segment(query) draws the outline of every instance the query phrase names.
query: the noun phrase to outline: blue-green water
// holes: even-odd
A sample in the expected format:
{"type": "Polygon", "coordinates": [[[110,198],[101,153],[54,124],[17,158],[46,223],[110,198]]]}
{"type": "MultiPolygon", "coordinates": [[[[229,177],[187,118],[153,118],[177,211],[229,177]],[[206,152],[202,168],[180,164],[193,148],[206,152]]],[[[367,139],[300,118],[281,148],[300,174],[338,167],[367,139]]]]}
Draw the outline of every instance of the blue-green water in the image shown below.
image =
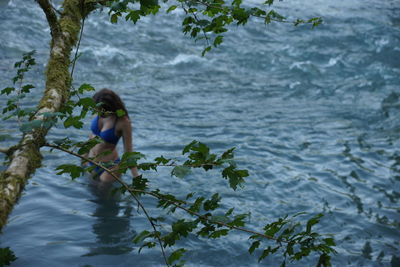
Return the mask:
{"type": "MultiPolygon", "coordinates": [[[[183,146],[194,139],[207,143],[216,152],[236,146],[240,167],[249,169],[251,175],[243,189],[233,192],[216,172],[206,173],[196,172],[183,180],[170,177],[168,169],[146,174],[154,187],[182,196],[191,190],[207,197],[218,191],[224,198],[224,207],[234,206],[238,212],[251,212],[249,227],[255,229],[281,216],[303,211],[313,214],[322,212],[326,215],[318,227],[318,231],[335,234],[338,254],[333,257],[333,266],[397,266],[400,255],[399,213],[400,183],[400,5],[398,1],[357,0],[328,2],[319,0],[278,2],[278,9],[292,18],[322,16],[325,22],[315,29],[278,24],[264,26],[261,21],[254,21],[227,34],[223,45],[205,57],[200,56],[203,45],[183,36],[180,32],[181,12],[146,18],[135,26],[127,23],[112,25],[107,21],[105,13],[95,13],[86,22],[81,48],[82,53],[75,71],[75,84],[86,82],[98,88],[109,87],[121,94],[133,119],[135,148],[150,158],[160,155],[178,157],[183,146]]],[[[10,246],[19,259],[11,266],[157,266],[163,263],[159,249],[138,251],[138,247],[131,242],[132,236],[149,226],[142,214],[137,213],[135,203],[129,198],[111,199],[103,192],[92,188],[85,176],[72,182],[68,176],[55,176],[54,169],[58,164],[78,161],[64,154],[44,150],[43,167],[37,170],[12,213],[0,239],[0,247],[10,246]]],[[[42,90],[50,34],[43,14],[34,1],[0,1],[0,86],[10,86],[10,79],[14,74],[13,65],[25,51],[37,50],[37,65],[27,79],[38,87],[35,97],[39,97],[42,90]]],[[[250,243],[245,235],[238,233],[216,241],[191,237],[182,243],[188,250],[186,260],[188,266],[258,266],[257,258],[248,254],[247,250],[250,243]]],[[[57,128],[50,131],[49,140],[67,136],[82,141],[88,136],[88,126],[81,130],[57,128]]],[[[17,121],[2,122],[1,133],[12,135],[1,147],[18,140],[17,121]]],[[[271,257],[259,265],[275,266],[280,264],[280,257],[271,257]]],[[[159,215],[152,200],[143,198],[153,217],[159,215]]],[[[310,266],[316,262],[314,257],[291,266],[310,266]]]]}

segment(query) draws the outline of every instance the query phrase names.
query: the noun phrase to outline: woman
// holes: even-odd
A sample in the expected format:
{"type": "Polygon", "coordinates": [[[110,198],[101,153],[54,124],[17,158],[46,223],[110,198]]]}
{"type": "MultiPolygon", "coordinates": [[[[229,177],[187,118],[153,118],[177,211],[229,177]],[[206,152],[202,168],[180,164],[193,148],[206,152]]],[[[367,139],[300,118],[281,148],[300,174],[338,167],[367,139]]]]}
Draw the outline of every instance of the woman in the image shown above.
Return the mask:
{"type": "MultiPolygon", "coordinates": [[[[122,175],[117,170],[120,159],[118,155],[117,148],[118,141],[122,137],[123,140],[124,152],[133,152],[132,137],[132,128],[128,113],[123,102],[117,94],[111,90],[107,89],[102,89],[93,96],[93,100],[99,105],[99,115],[94,118],[91,123],[91,127],[92,133],[90,138],[98,136],[104,141],[96,145],[92,148],[88,154],[88,158],[95,158],[96,162],[107,163],[113,163],[107,167],[115,171],[114,174],[118,176],[122,175]],[[117,116],[117,111],[123,111],[124,115],[121,116],[117,116]],[[109,151],[112,153],[105,153],[109,151]]],[[[114,182],[115,178],[110,174],[99,167],[97,167],[93,170],[95,175],[99,177],[100,181],[105,182],[114,182]]],[[[139,175],[136,167],[131,169],[131,172],[134,178],[139,175]]],[[[93,165],[90,162],[89,165],[93,165]]]]}

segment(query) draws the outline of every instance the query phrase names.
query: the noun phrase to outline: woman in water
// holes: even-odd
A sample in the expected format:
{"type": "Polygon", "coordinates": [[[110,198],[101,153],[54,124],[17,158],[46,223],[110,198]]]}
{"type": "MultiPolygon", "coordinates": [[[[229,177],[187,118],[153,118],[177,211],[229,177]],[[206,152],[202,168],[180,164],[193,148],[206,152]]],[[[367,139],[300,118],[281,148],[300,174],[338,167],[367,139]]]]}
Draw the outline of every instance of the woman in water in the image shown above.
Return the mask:
{"type": "MultiPolygon", "coordinates": [[[[118,95],[110,89],[102,89],[93,96],[93,100],[99,105],[99,115],[94,118],[91,123],[91,127],[92,133],[90,139],[99,136],[104,142],[95,145],[88,154],[88,158],[95,158],[96,161],[102,163],[113,163],[109,169],[113,170],[113,173],[118,176],[122,175],[118,171],[118,164],[120,160],[117,150],[117,145],[121,136],[123,140],[124,152],[131,152],[133,151],[131,122],[127,111],[124,104],[118,95]],[[121,116],[117,116],[117,111],[123,111],[124,115],[121,116]]],[[[96,167],[93,171],[96,176],[98,176],[100,181],[105,182],[114,182],[116,178],[99,167],[96,167]]],[[[134,178],[139,175],[136,167],[130,169],[134,178]]],[[[90,162],[89,165],[93,165],[90,162]]]]}

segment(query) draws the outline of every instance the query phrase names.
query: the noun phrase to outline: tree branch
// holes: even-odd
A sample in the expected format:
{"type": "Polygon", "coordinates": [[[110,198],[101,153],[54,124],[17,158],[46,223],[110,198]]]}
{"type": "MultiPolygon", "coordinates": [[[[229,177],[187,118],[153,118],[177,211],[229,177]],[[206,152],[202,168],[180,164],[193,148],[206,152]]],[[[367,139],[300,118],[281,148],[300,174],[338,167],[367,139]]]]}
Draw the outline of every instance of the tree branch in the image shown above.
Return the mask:
{"type": "Polygon", "coordinates": [[[60,33],[61,35],[61,28],[59,24],[58,18],[54,8],[48,0],[36,0],[42,9],[46,16],[48,23],[50,27],[51,33],[53,37],[58,36],[60,33]]]}
{"type": "MultiPolygon", "coordinates": [[[[49,60],[47,65],[46,80],[46,87],[35,114],[37,114],[30,119],[42,121],[45,119],[43,115],[37,115],[49,112],[58,112],[69,98],[71,81],[69,70],[71,50],[78,40],[79,31],[81,27],[81,15],[78,0],[64,0],[63,5],[63,13],[62,18],[58,19],[48,0],[36,0],[44,11],[48,20],[51,30],[52,38],[51,43],[49,60]]],[[[4,172],[0,172],[0,230],[7,223],[7,218],[20,195],[28,179],[41,164],[42,155],[40,153],[40,148],[45,142],[45,138],[49,128],[43,128],[34,129],[24,134],[16,149],[10,153],[8,167],[4,172]]]]}
{"type": "MultiPolygon", "coordinates": [[[[85,162],[89,162],[102,169],[114,177],[135,199],[144,212],[154,228],[155,227],[147,213],[144,208],[140,202],[134,194],[139,193],[146,194],[155,197],[155,198],[164,200],[170,203],[176,207],[183,210],[192,215],[209,222],[215,224],[222,226],[251,234],[257,235],[264,238],[277,241],[278,239],[272,236],[244,228],[230,225],[226,223],[218,221],[213,220],[204,215],[200,214],[189,209],[185,207],[181,206],[181,204],[188,204],[183,201],[181,202],[173,201],[162,196],[162,195],[152,192],[147,192],[149,191],[135,189],[131,187],[127,184],[120,178],[114,174],[111,170],[107,168],[95,161],[91,159],[69,150],[58,146],[46,143],[44,146],[60,150],[67,153],[80,158],[85,162]]],[[[281,239],[281,242],[287,243],[287,242],[281,239]]]]}
{"type": "MultiPolygon", "coordinates": [[[[143,205],[137,197],[131,191],[131,189],[128,184],[127,184],[111,170],[107,168],[95,161],[79,154],[68,150],[58,146],[52,145],[47,143],[45,146],[63,151],[74,156],[78,157],[86,162],[90,162],[96,166],[101,168],[108,173],[125,188],[131,193],[131,195],[135,200],[139,206],[143,211],[147,219],[150,223],[152,227],[155,232],[158,232],[155,225],[144,206],[143,205]]],[[[168,262],[161,239],[157,234],[156,237],[160,246],[164,260],[167,266],[169,266],[168,262]]]]}
{"type": "Polygon", "coordinates": [[[8,153],[10,149],[11,148],[6,148],[0,147],[0,153],[8,154],[8,153]]]}

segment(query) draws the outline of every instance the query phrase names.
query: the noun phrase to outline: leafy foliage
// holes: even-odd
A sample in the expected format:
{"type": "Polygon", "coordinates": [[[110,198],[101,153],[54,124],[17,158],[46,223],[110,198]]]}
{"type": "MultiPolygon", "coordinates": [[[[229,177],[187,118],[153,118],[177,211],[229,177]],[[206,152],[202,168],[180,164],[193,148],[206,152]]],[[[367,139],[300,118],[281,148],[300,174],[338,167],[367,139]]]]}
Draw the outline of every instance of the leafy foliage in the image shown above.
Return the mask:
{"type": "Polygon", "coordinates": [[[25,75],[36,63],[34,57],[35,52],[34,50],[23,54],[22,60],[15,63],[14,67],[17,69],[16,74],[12,79],[14,87],[7,87],[1,90],[0,94],[9,96],[5,107],[2,111],[4,120],[12,118],[17,118],[20,123],[20,130],[23,132],[28,132],[35,129],[46,128],[48,129],[55,125],[59,119],[63,120],[64,127],[68,128],[69,127],[82,128],[83,124],[82,120],[83,120],[89,111],[96,112],[96,105],[91,97],[87,97],[83,98],[79,96],[86,92],[95,91],[94,87],[88,84],[83,84],[76,90],[72,90],[71,96],[76,96],[78,100],[69,100],[60,112],[47,112],[36,114],[36,108],[21,108],[21,101],[25,99],[29,99],[29,95],[35,87],[33,84],[25,84],[23,82],[25,75]],[[81,109],[80,114],[76,116],[74,113],[77,109],[81,109]],[[40,119],[32,119],[34,115],[37,115],[40,119]]]}
{"type": "Polygon", "coordinates": [[[9,247],[5,247],[7,248],[0,248],[0,266],[4,266],[12,264],[10,263],[14,261],[17,259],[17,258],[12,250],[11,251],[9,247]]]}
{"type": "MultiPolygon", "coordinates": [[[[164,0],[163,2],[167,4],[166,13],[170,13],[179,8],[185,12],[185,16],[182,22],[182,30],[184,34],[188,35],[196,40],[205,40],[205,47],[202,53],[203,56],[213,48],[220,46],[223,42],[225,33],[229,31],[229,26],[232,24],[239,26],[246,25],[251,18],[261,19],[266,24],[273,22],[293,23],[296,27],[301,24],[310,24],[314,27],[322,23],[322,18],[318,17],[307,19],[298,19],[292,22],[288,21],[287,18],[271,8],[275,0],[268,0],[261,4],[256,6],[249,6],[241,0],[226,1],[222,0],[177,0],[172,4],[167,3],[173,1],[164,0]]],[[[109,8],[110,22],[117,23],[119,18],[124,17],[126,21],[131,21],[135,24],[143,17],[151,14],[154,15],[158,13],[161,7],[156,0],[111,0],[105,5],[109,8]]]]}
{"type": "MultiPolygon", "coordinates": [[[[150,191],[149,180],[140,176],[132,179],[130,184],[123,183],[117,191],[131,194],[135,196],[148,195],[158,199],[158,207],[165,210],[170,217],[178,210],[185,211],[187,216],[178,219],[162,227],[162,231],[156,230],[155,225],[161,226],[163,219],[148,217],[154,231],[144,230],[133,238],[133,242],[141,245],[140,252],[144,247],[151,248],[156,247],[157,240],[162,248],[175,246],[178,241],[191,235],[212,239],[224,237],[234,230],[246,232],[250,234],[251,243],[248,250],[250,254],[257,253],[260,262],[271,254],[281,253],[284,259],[283,264],[287,261],[297,261],[314,253],[320,254],[317,266],[330,266],[330,255],[335,252],[334,248],[335,244],[333,237],[327,237],[313,231],[313,227],[319,222],[323,215],[319,213],[308,219],[303,229],[300,221],[295,222],[294,218],[304,213],[297,214],[290,219],[286,216],[265,225],[262,232],[245,229],[250,214],[235,214],[233,208],[225,212],[221,210],[220,203],[222,198],[217,192],[208,198],[204,195],[193,199],[197,192],[188,193],[185,199],[180,199],[171,194],[163,193],[158,189],[150,191]]],[[[183,165],[178,165],[170,159],[161,156],[150,162],[143,163],[139,162],[147,157],[137,152],[129,152],[124,154],[121,159],[122,171],[132,167],[149,170],[156,170],[160,167],[173,167],[171,173],[176,172],[176,167],[195,168],[201,168],[207,171],[219,167],[223,168],[221,175],[223,176],[227,171],[240,173],[244,171],[233,169],[236,165],[232,148],[224,152],[219,156],[210,152],[210,148],[204,144],[197,141],[193,141],[182,149],[182,154],[188,158],[183,165]],[[224,164],[228,165],[224,169],[224,164]]],[[[65,164],[58,167],[58,174],[69,173],[73,179],[84,173],[85,168],[71,164],[65,164]]],[[[183,265],[185,261],[179,261],[184,255],[186,249],[177,249],[166,260],[169,265],[178,260],[177,266],[183,265]]],[[[69,139],[57,144],[72,149],[74,145],[69,139]]],[[[79,143],[80,149],[89,145],[79,143]]],[[[237,189],[229,183],[233,190],[237,189]]]]}
{"type": "MultiPolygon", "coordinates": [[[[149,180],[139,175],[129,183],[116,177],[121,186],[117,191],[129,194],[136,200],[150,223],[152,230],[144,230],[133,238],[133,242],[141,245],[139,252],[144,248],[154,248],[158,243],[164,255],[164,248],[175,246],[179,240],[195,235],[201,238],[217,239],[226,236],[233,230],[241,231],[249,234],[252,241],[248,250],[250,254],[257,253],[260,262],[271,254],[280,252],[283,257],[283,267],[287,260],[296,261],[315,253],[320,254],[317,266],[330,266],[330,255],[334,253],[335,242],[333,238],[321,235],[312,229],[321,220],[322,214],[318,214],[310,218],[302,229],[302,222],[294,222],[294,216],[290,219],[284,217],[265,225],[262,231],[255,231],[244,228],[249,220],[249,213],[237,214],[232,207],[225,212],[221,206],[222,196],[218,194],[197,196],[197,192],[189,192],[184,200],[169,193],[162,193],[160,189],[150,189],[149,180]],[[149,216],[146,209],[137,197],[145,194],[158,199],[157,207],[165,211],[172,222],[166,224],[163,217],[155,218],[149,216]]],[[[274,0],[266,0],[261,7],[250,7],[237,0],[227,2],[223,0],[178,0],[173,4],[168,6],[165,12],[169,13],[181,7],[185,14],[182,24],[182,31],[196,40],[205,40],[206,46],[203,51],[203,55],[223,43],[225,34],[231,25],[244,25],[252,18],[262,19],[264,23],[279,22],[288,22],[286,18],[271,8],[274,0]]],[[[230,187],[235,190],[244,185],[245,179],[250,173],[244,169],[238,169],[234,156],[234,148],[229,149],[219,155],[215,153],[205,144],[195,140],[183,148],[182,155],[186,158],[179,164],[175,160],[160,156],[151,161],[143,162],[147,158],[139,152],[128,152],[123,154],[119,166],[119,172],[124,173],[131,168],[156,171],[161,167],[171,167],[171,175],[182,179],[189,175],[193,168],[209,171],[219,169],[223,179],[227,180],[230,187]]],[[[99,106],[90,98],[81,95],[95,90],[90,84],[83,84],[77,89],[71,88],[71,98],[60,112],[39,114],[44,120],[31,120],[21,126],[22,132],[44,127],[49,128],[60,119],[65,127],[82,128],[84,119],[89,112],[96,113],[99,106]]],[[[97,163],[96,159],[83,156],[102,140],[95,138],[85,142],[75,142],[67,137],[47,145],[53,149],[60,149],[95,165],[86,168],[75,164],[64,164],[57,167],[57,174],[67,173],[74,179],[98,166],[108,172],[108,163],[97,163]]],[[[19,83],[19,87],[6,87],[0,93],[4,95],[16,94],[9,99],[3,113],[8,113],[10,117],[32,117],[32,111],[19,108],[19,102],[35,87],[29,84],[23,85],[24,74],[35,64],[32,51],[24,55],[22,61],[16,63],[17,74],[13,79],[13,84],[19,83]]],[[[109,8],[110,21],[116,24],[120,18],[137,23],[142,17],[157,14],[161,8],[157,0],[110,0],[104,5],[109,8]]],[[[165,260],[167,265],[183,266],[186,249],[180,248],[174,250],[165,260]]],[[[12,251],[6,248],[0,250],[0,260],[6,264],[16,259],[12,251]]],[[[296,25],[308,23],[315,27],[323,21],[319,17],[306,20],[299,19],[292,23],[296,25]]],[[[118,110],[116,116],[124,116],[124,111],[118,110]]]]}
{"type": "Polygon", "coordinates": [[[34,109],[23,109],[19,106],[21,106],[20,101],[25,98],[28,93],[30,93],[31,89],[36,88],[31,84],[26,84],[24,85],[23,81],[26,73],[36,64],[36,62],[33,56],[35,54],[35,50],[31,51],[23,54],[22,60],[15,63],[14,67],[16,70],[16,75],[12,79],[14,87],[7,87],[1,90],[0,93],[2,95],[14,95],[11,97],[9,97],[6,106],[2,111],[2,114],[8,114],[2,119],[6,120],[10,118],[15,118],[19,119],[32,116],[34,109]]]}
{"type": "MultiPolygon", "coordinates": [[[[246,232],[250,234],[251,243],[248,250],[250,254],[257,253],[260,262],[271,254],[281,253],[284,259],[283,264],[287,261],[297,261],[314,253],[320,254],[317,266],[330,266],[330,255],[335,252],[334,248],[335,244],[333,237],[327,237],[313,231],[313,227],[319,222],[323,215],[319,213],[308,219],[303,230],[301,222],[295,222],[294,218],[304,213],[298,214],[289,219],[284,217],[265,225],[262,232],[245,229],[249,214],[234,214],[233,208],[225,212],[221,210],[220,203],[222,198],[217,192],[208,198],[204,195],[193,199],[197,192],[188,193],[185,199],[180,199],[171,194],[163,193],[158,189],[150,191],[149,180],[140,176],[132,179],[130,185],[122,182],[122,186],[116,190],[122,193],[128,193],[135,196],[148,195],[158,199],[158,207],[165,210],[169,216],[179,210],[185,211],[188,215],[162,227],[162,231],[156,230],[155,225],[160,226],[164,220],[148,217],[149,221],[153,227],[153,231],[145,230],[134,237],[133,242],[141,245],[140,252],[144,247],[151,248],[156,247],[157,240],[162,248],[175,246],[179,240],[186,238],[193,234],[200,237],[212,239],[224,237],[234,230],[246,232]]],[[[222,168],[221,177],[228,176],[231,188],[236,190],[237,183],[241,185],[244,181],[237,182],[238,177],[242,178],[248,175],[247,170],[237,170],[233,152],[234,148],[229,149],[220,155],[212,153],[207,145],[197,141],[193,141],[183,148],[182,152],[187,158],[181,166],[174,161],[161,156],[149,162],[140,162],[147,158],[139,152],[130,152],[124,153],[121,159],[121,171],[125,172],[128,168],[136,167],[146,170],[156,170],[161,167],[172,167],[171,173],[178,177],[185,177],[177,174],[177,167],[184,168],[185,172],[193,168],[201,168],[207,171],[217,168],[222,168]]],[[[58,174],[69,173],[73,179],[85,173],[85,168],[71,164],[65,164],[58,167],[58,174]]],[[[57,146],[70,149],[76,149],[81,153],[85,152],[92,144],[79,142],[74,144],[71,140],[65,139],[58,142],[57,146]]],[[[177,249],[166,260],[169,265],[178,260],[177,266],[183,265],[185,261],[179,261],[184,255],[186,249],[177,249]]],[[[103,163],[100,167],[107,168],[107,164],[103,163]]]]}
{"type": "Polygon", "coordinates": [[[65,173],[69,173],[72,179],[74,179],[81,176],[85,173],[85,169],[79,166],[77,166],[73,164],[62,164],[64,165],[60,165],[55,169],[60,171],[56,173],[59,175],[65,173]]]}
{"type": "MultiPolygon", "coordinates": [[[[311,231],[312,226],[319,222],[320,218],[324,215],[318,214],[308,220],[306,224],[306,230],[301,231],[301,224],[298,222],[293,224],[292,220],[287,219],[287,216],[269,224],[264,227],[264,234],[277,241],[277,245],[273,246],[274,247],[269,246],[266,248],[262,249],[261,254],[259,257],[259,261],[263,260],[265,257],[278,251],[282,251],[285,261],[287,257],[292,261],[297,261],[313,252],[320,252],[319,264],[326,266],[330,266],[330,258],[329,254],[337,252],[331,247],[335,246],[334,238],[323,238],[319,233],[311,231]]],[[[254,235],[249,238],[251,239],[255,239],[248,251],[252,254],[256,249],[260,247],[260,240],[258,236],[254,235]]]]}

